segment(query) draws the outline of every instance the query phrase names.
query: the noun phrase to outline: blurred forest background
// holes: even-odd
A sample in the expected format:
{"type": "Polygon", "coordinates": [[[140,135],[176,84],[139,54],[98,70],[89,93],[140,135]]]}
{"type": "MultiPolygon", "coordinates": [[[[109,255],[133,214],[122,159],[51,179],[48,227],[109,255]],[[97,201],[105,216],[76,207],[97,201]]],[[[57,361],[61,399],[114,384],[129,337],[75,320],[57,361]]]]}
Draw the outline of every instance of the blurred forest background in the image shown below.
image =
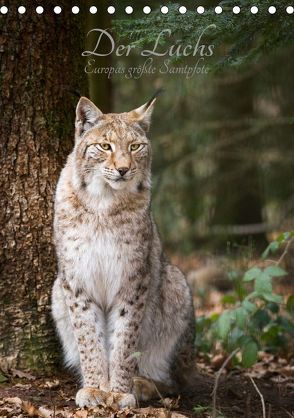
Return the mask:
{"type": "MultiPolygon", "coordinates": [[[[4,110],[0,128],[2,170],[0,175],[1,223],[1,269],[0,296],[3,307],[0,311],[0,350],[5,363],[16,367],[50,368],[59,356],[50,313],[50,293],[56,270],[52,231],[53,205],[55,186],[65,160],[73,146],[75,108],[79,95],[89,96],[103,112],[124,112],[144,104],[159,88],[165,90],[157,99],[150,136],[153,147],[153,210],[165,246],[172,257],[187,274],[204,265],[207,258],[227,257],[240,259],[245,253],[247,262],[258,257],[271,240],[279,237],[275,248],[287,249],[286,270],[293,273],[293,251],[288,242],[293,239],[291,233],[281,236],[281,232],[293,230],[294,198],[294,144],[293,140],[294,74],[293,16],[285,13],[287,1],[280,1],[274,16],[268,13],[269,1],[255,1],[260,13],[250,14],[251,2],[239,0],[240,15],[232,14],[233,1],[202,1],[205,14],[196,14],[196,4],[189,1],[181,2],[188,9],[186,14],[179,13],[179,3],[165,3],[170,12],[165,15],[160,12],[161,1],[148,1],[152,13],[146,15],[141,11],[146,2],[136,1],[131,15],[125,14],[126,0],[74,2],[58,1],[63,10],[60,15],[53,14],[54,0],[43,1],[44,13],[37,16],[31,2],[23,2],[27,9],[24,15],[19,14],[17,0],[10,0],[7,14],[1,16],[1,80],[0,107],[4,110]],[[112,54],[94,58],[96,68],[119,67],[125,69],[142,66],[146,59],[141,54],[142,49],[152,48],[160,30],[170,29],[172,35],[161,39],[160,49],[166,50],[172,45],[202,44],[215,46],[213,56],[204,58],[208,74],[196,74],[189,79],[182,74],[146,74],[136,79],[118,75],[109,78],[106,73],[86,74],[89,57],[81,55],[84,50],[93,50],[97,39],[92,28],[105,28],[112,34],[117,44],[134,45],[129,56],[112,54]],[[71,6],[80,6],[80,14],[71,13],[71,6]],[[213,8],[222,5],[223,13],[216,15],[213,8]],[[117,9],[113,15],[106,10],[110,4],[117,9]],[[97,14],[89,13],[90,6],[97,6],[97,14]]],[[[171,58],[170,68],[194,66],[200,54],[195,56],[171,58]]],[[[271,297],[272,285],[265,287],[263,274],[261,282],[263,302],[281,303],[281,299],[271,297]]],[[[237,289],[230,303],[241,303],[248,293],[237,280],[237,289]]],[[[279,269],[266,272],[268,279],[284,274],[279,269]]],[[[154,57],[154,64],[159,68],[167,57],[154,57]]],[[[248,278],[258,280],[256,272],[248,278]]],[[[213,269],[212,276],[217,277],[219,272],[213,269]]],[[[257,335],[253,341],[257,352],[257,335]]],[[[106,43],[100,47],[107,49],[110,45],[106,43]]],[[[293,298],[288,308],[293,310],[293,298]]]]}
{"type": "MultiPolygon", "coordinates": [[[[294,106],[293,85],[294,58],[293,31],[290,24],[291,16],[285,19],[283,4],[278,9],[278,13],[274,17],[267,13],[267,2],[256,2],[260,9],[260,15],[251,15],[249,2],[240,2],[242,16],[234,16],[231,11],[235,2],[222,2],[224,13],[215,17],[214,8],[219,2],[206,1],[202,4],[211,11],[198,16],[187,1],[187,14],[181,15],[178,10],[180,5],[169,3],[169,14],[164,16],[160,11],[160,2],[154,1],[149,5],[156,10],[144,18],[140,7],[134,7],[134,12],[130,17],[119,14],[129,2],[120,2],[117,13],[111,23],[109,14],[105,22],[101,22],[101,15],[93,15],[88,22],[88,28],[99,27],[111,27],[117,42],[136,46],[128,57],[108,56],[108,64],[127,68],[142,65],[147,58],[140,56],[141,50],[147,47],[152,49],[156,38],[162,29],[171,29],[172,37],[162,40],[161,51],[174,44],[195,44],[202,31],[213,22],[217,29],[208,30],[202,39],[205,43],[215,45],[213,57],[207,58],[205,63],[209,68],[209,74],[196,74],[190,79],[178,74],[148,74],[136,79],[127,79],[119,75],[106,82],[108,102],[101,95],[101,75],[90,75],[90,96],[103,110],[124,111],[132,108],[147,100],[159,87],[164,89],[155,109],[151,134],[153,146],[153,205],[156,219],[166,246],[172,251],[179,251],[185,254],[205,249],[225,253],[229,244],[249,245],[261,250],[273,233],[293,228],[294,199],[293,122],[293,110],[294,106]]],[[[174,58],[170,63],[176,67],[195,64],[199,56],[174,58]]],[[[153,63],[159,67],[168,56],[156,58],[153,63]]],[[[87,36],[88,46],[95,41],[87,36]]],[[[95,57],[96,65],[100,58],[95,57]]]]}

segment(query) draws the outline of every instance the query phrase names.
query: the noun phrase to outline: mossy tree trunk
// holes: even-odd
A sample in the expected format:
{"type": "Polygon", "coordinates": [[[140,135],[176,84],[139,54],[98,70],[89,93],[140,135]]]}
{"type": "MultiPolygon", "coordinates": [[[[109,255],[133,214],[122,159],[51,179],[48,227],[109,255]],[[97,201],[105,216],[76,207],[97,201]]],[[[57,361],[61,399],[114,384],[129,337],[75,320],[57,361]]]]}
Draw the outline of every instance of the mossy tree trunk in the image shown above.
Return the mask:
{"type": "Polygon", "coordinates": [[[74,112],[77,99],[70,91],[75,89],[87,95],[81,52],[83,51],[84,33],[82,15],[74,16],[71,12],[70,4],[65,0],[58,1],[62,9],[61,15],[55,15],[52,8],[57,4],[51,0],[43,3],[45,10],[44,15],[37,15],[34,8],[26,2],[27,10],[23,16],[17,13],[18,2],[14,0],[8,2],[9,12],[1,18],[1,50],[0,59],[1,73],[0,106],[1,110],[0,145],[1,170],[0,175],[0,200],[1,204],[0,223],[0,255],[1,259],[0,286],[0,356],[14,367],[49,369],[55,364],[58,354],[56,348],[57,344],[50,314],[50,294],[56,271],[55,253],[52,241],[53,197],[59,173],[73,144],[74,112]]]}

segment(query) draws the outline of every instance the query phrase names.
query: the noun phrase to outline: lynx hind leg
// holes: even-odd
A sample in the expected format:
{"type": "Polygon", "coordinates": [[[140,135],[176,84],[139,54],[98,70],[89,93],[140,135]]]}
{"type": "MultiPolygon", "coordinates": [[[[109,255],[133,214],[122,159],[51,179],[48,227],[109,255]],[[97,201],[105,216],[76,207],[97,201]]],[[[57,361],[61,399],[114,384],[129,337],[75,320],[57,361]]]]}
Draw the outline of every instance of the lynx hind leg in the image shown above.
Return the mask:
{"type": "Polygon", "coordinates": [[[142,353],[139,359],[139,371],[140,375],[166,386],[174,393],[180,392],[189,384],[190,374],[193,374],[193,365],[195,361],[194,341],[195,337],[195,324],[194,311],[191,293],[184,276],[176,267],[170,265],[166,265],[163,280],[161,304],[154,309],[147,311],[143,329],[148,330],[142,339],[142,353]]]}
{"type": "Polygon", "coordinates": [[[173,266],[169,266],[169,272],[173,274],[173,285],[167,286],[166,291],[170,292],[169,296],[174,298],[177,294],[178,308],[178,312],[173,314],[179,316],[180,320],[177,331],[178,337],[172,358],[171,369],[172,379],[180,392],[186,391],[191,385],[191,383],[195,376],[196,367],[195,338],[195,332],[196,328],[195,319],[195,314],[192,294],[185,277],[180,270],[173,266]]]}
{"type": "Polygon", "coordinates": [[[161,398],[166,396],[175,394],[175,389],[161,382],[154,381],[150,379],[143,377],[138,376],[133,378],[133,393],[138,401],[149,401],[149,400],[161,398]]]}
{"type": "Polygon", "coordinates": [[[186,326],[185,330],[181,335],[181,336],[178,340],[175,350],[171,370],[172,368],[172,378],[175,383],[182,393],[190,390],[188,389],[193,387],[196,374],[196,361],[195,338],[196,325],[195,322],[195,314],[193,304],[191,298],[191,303],[187,306],[186,317],[186,326]]]}
{"type": "Polygon", "coordinates": [[[65,364],[67,367],[71,367],[76,369],[80,372],[80,362],[79,353],[68,311],[63,292],[60,278],[57,278],[54,284],[52,294],[52,314],[58,333],[60,339],[63,347],[65,364]]]}
{"type": "Polygon", "coordinates": [[[196,356],[194,343],[195,341],[195,323],[191,321],[190,325],[187,329],[181,340],[176,348],[175,355],[172,367],[172,378],[178,388],[180,392],[188,392],[193,389],[196,375],[196,356]]]}

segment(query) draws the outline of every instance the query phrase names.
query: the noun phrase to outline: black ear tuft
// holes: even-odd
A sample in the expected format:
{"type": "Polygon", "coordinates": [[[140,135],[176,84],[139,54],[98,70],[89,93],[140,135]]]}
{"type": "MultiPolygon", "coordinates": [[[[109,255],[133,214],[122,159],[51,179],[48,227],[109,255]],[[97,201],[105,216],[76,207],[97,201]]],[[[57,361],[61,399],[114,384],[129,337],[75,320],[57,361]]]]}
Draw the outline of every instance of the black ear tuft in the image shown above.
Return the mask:
{"type": "Polygon", "coordinates": [[[85,97],[81,97],[77,105],[76,112],[76,119],[75,123],[76,129],[76,135],[80,138],[83,134],[83,133],[95,125],[100,117],[102,116],[102,112],[95,106],[95,104],[85,97]]]}
{"type": "Polygon", "coordinates": [[[146,108],[148,108],[157,97],[164,92],[164,89],[162,88],[158,88],[160,89],[157,89],[153,96],[151,98],[146,104],[146,108]]]}
{"type": "Polygon", "coordinates": [[[138,123],[146,133],[149,129],[150,128],[151,118],[153,110],[154,104],[158,95],[164,90],[160,89],[155,92],[155,93],[149,101],[140,107],[128,113],[129,117],[130,120],[138,123]]]}

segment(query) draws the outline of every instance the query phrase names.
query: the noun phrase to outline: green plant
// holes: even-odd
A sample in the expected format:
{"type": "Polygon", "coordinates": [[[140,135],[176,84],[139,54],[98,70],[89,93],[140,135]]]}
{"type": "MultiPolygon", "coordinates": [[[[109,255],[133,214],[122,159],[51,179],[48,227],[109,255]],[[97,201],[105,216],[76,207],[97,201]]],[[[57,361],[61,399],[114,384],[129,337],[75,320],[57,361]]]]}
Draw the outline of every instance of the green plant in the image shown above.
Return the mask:
{"type": "Polygon", "coordinates": [[[288,231],[279,235],[276,240],[272,241],[268,246],[262,255],[262,258],[265,259],[272,253],[274,253],[284,245],[286,245],[286,247],[279,260],[278,259],[278,264],[279,264],[287,253],[289,246],[293,243],[294,237],[294,231],[288,231]]]}
{"type": "Polygon", "coordinates": [[[219,314],[214,314],[208,317],[202,316],[197,319],[196,326],[197,335],[196,340],[196,345],[201,352],[208,353],[215,349],[215,341],[219,342],[223,351],[230,353],[238,347],[242,355],[233,359],[234,363],[246,367],[252,366],[258,360],[258,351],[261,350],[276,353],[286,348],[289,341],[294,335],[294,324],[291,317],[294,310],[294,296],[289,296],[287,302],[283,305],[283,298],[273,291],[273,279],[288,274],[279,265],[293,240],[294,232],[287,232],[280,235],[277,240],[271,243],[263,254],[263,258],[267,257],[269,253],[277,251],[283,244],[286,248],[277,262],[270,261],[272,265],[265,267],[252,267],[241,276],[235,273],[231,274],[231,279],[237,283],[234,293],[224,296],[223,303],[231,306],[219,314]]]}
{"type": "MultiPolygon", "coordinates": [[[[210,414],[213,413],[213,408],[209,406],[206,406],[198,405],[194,407],[193,406],[193,411],[196,416],[201,415],[202,417],[204,412],[205,414],[205,416],[209,417],[213,416],[210,414]]],[[[216,414],[216,418],[226,418],[221,412],[217,411],[215,411],[217,415],[216,414]]]]}
{"type": "Polygon", "coordinates": [[[196,415],[201,414],[204,412],[207,412],[210,408],[207,406],[197,405],[197,406],[193,408],[193,411],[196,415]]]}

